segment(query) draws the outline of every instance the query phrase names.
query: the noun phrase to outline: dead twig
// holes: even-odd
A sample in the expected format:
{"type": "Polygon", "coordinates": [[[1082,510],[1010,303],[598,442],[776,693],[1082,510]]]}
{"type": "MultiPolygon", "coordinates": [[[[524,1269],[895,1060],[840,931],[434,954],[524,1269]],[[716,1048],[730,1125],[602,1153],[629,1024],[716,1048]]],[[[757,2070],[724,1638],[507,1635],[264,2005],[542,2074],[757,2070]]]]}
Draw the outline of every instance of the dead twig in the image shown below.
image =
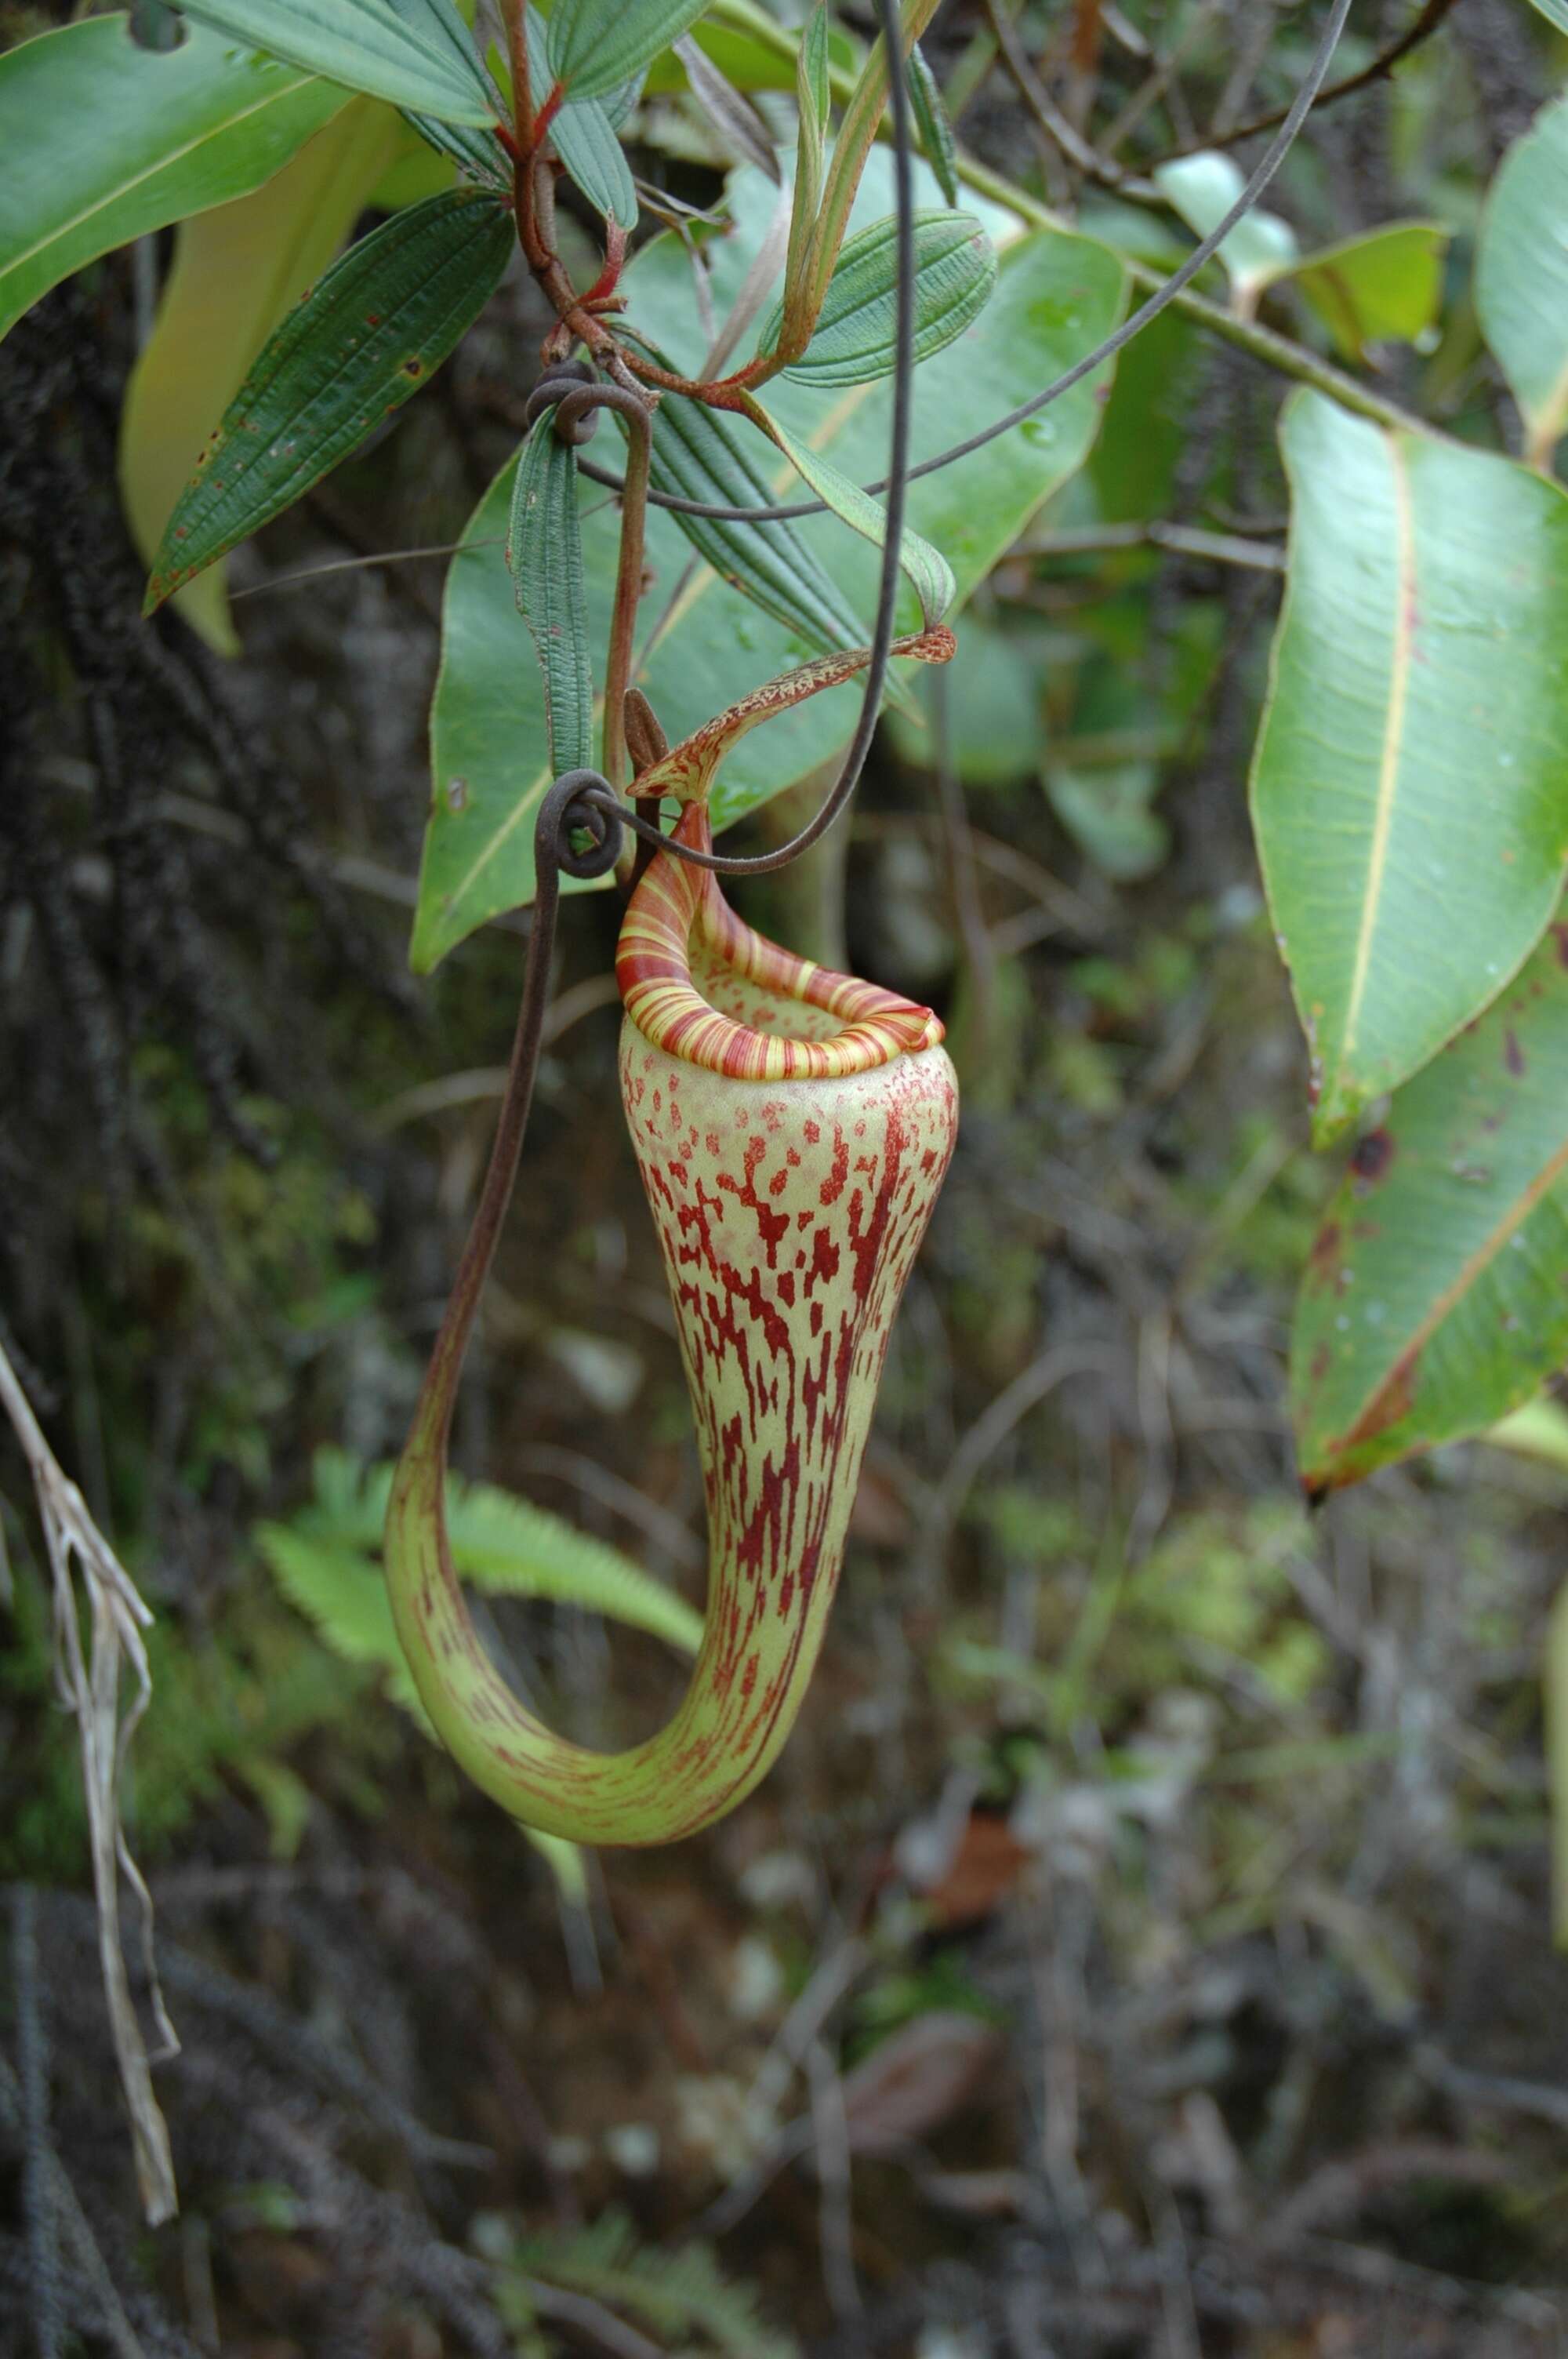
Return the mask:
{"type": "Polygon", "coordinates": [[[175,2214],[178,2201],[168,2130],[152,2089],[147,2051],[130,1992],[120,1925],[118,1875],[123,1870],[140,1904],[148,1992],[165,2055],[178,2053],[179,2044],[164,2007],[152,1951],[152,1902],[124,1838],[118,1810],[118,1777],[128,1742],[151,1697],[151,1680],[143,1634],[154,1618],[91,1516],[78,1486],[64,1474],[46,1442],[9,1361],[0,1349],[0,1401],[19,1440],[34,1484],[54,1586],[57,1676],[64,1702],[77,1718],[97,1906],[100,1959],[117,2063],[128,2108],[144,2212],[153,2226],[175,2214]],[[92,1633],[90,1654],[84,1653],[80,1603],[74,1574],[79,1566],[85,1585],[92,1633]],[[119,1693],[122,1660],[130,1662],[136,1692],[122,1717],[119,1693]]]}

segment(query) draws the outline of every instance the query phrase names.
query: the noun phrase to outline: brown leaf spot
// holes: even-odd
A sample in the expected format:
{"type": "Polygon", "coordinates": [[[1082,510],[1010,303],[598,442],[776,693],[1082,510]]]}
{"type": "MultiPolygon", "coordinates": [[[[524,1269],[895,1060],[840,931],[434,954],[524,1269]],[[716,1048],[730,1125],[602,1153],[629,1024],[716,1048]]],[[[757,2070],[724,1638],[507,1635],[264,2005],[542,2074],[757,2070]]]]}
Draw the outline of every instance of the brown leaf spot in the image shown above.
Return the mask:
{"type": "Polygon", "coordinates": [[[1504,1060],[1508,1072],[1517,1077],[1522,1075],[1525,1070],[1525,1059],[1515,1031],[1510,1027],[1505,1031],[1504,1060]]]}
{"type": "Polygon", "coordinates": [[[1330,1221],[1318,1233],[1308,1256],[1307,1273],[1309,1281],[1320,1286],[1328,1283],[1335,1274],[1338,1264],[1342,1237],[1340,1223],[1330,1221]]]}
{"type": "Polygon", "coordinates": [[[410,378],[416,380],[423,375],[424,365],[423,361],[416,357],[412,357],[402,364],[402,373],[410,378]]]}
{"type": "Polygon", "coordinates": [[[1395,1144],[1386,1126],[1380,1126],[1358,1141],[1349,1159],[1359,1194],[1386,1176],[1395,1154],[1395,1144]]]}

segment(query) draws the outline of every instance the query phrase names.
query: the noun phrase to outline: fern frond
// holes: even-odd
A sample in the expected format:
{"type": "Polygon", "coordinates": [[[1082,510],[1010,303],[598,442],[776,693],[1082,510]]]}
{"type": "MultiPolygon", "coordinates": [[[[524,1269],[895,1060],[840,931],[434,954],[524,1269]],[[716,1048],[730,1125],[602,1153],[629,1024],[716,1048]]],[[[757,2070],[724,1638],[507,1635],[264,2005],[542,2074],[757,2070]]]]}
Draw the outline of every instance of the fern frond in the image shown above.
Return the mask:
{"type": "Polygon", "coordinates": [[[710,2246],[697,2242],[671,2251],[641,2243],[630,2217],[612,2208],[568,2239],[528,2239],[514,2245],[507,2264],[523,2275],[584,2293],[638,2318],[655,2332],[670,2338],[697,2332],[730,2359],[797,2359],[798,2347],[794,2339],[764,2325],[754,2287],[725,2278],[710,2246]]]}
{"type": "MultiPolygon", "coordinates": [[[[486,1593],[545,1598],[568,1603],[650,1633],[689,1655],[698,1651],[702,1634],[701,1616],[618,1550],[577,1530],[561,1519],[493,1485],[464,1483],[455,1476],[449,1479],[448,1529],[453,1561],[459,1572],[486,1593]]],[[[333,1548],[369,1555],[379,1550],[394,1470],[389,1463],[362,1470],[341,1450],[322,1449],[314,1460],[315,1499],[287,1528],[333,1548]]]]}

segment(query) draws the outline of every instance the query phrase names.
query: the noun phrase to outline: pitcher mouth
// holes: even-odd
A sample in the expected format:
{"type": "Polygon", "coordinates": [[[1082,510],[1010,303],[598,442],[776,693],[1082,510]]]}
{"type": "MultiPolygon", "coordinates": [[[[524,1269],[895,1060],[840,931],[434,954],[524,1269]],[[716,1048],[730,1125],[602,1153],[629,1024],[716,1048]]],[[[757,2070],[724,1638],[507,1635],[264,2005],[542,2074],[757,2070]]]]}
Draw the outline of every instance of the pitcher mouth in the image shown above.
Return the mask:
{"type": "MultiPolygon", "coordinates": [[[[695,1066],[738,1081],[837,1080],[890,1064],[895,1058],[938,1046],[945,1029],[933,1011],[858,978],[846,976],[796,957],[743,923],[728,906],[713,873],[664,853],[655,857],[633,893],[621,929],[616,961],[617,980],[627,1016],[650,1044],[695,1066]],[[776,999],[796,1003],[842,1020],[842,1029],[823,1039],[796,1038],[756,1027],[719,1012],[701,992],[693,975],[694,941],[712,966],[776,999]]],[[[710,841],[706,807],[694,802],[684,810],[674,834],[678,841],[706,850],[710,841]]]]}

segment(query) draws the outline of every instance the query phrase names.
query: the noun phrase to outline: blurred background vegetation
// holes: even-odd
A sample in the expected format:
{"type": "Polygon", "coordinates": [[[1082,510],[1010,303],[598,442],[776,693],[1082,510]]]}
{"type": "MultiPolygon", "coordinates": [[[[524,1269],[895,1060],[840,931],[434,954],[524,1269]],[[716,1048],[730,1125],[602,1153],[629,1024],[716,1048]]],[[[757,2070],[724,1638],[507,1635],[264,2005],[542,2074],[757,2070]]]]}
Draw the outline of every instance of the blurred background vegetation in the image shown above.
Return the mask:
{"type": "MultiPolygon", "coordinates": [[[[0,1332],[60,1455],[154,1605],[153,1701],[126,1764],[126,1825],[157,1900],[161,1967],[184,2051],[157,2070],[185,2209],[142,2236],[97,1975],[76,1738],[52,1690],[50,1605],[20,1458],[0,1447],[5,1642],[0,1659],[1,1864],[16,1933],[0,1982],[5,2050],[50,2055],[49,2154],[72,2188],[50,2346],[24,2298],[31,2143],[10,2066],[0,2074],[0,2348],[284,2358],[606,2351],[1286,2359],[1534,2359],[1568,2337],[1568,1964],[1552,1951],[1540,1681],[1568,1473],[1484,1443],[1390,1472],[1307,1516],[1281,1406],[1288,1304],[1336,1169],[1305,1150],[1304,1054],[1264,914],[1244,804],[1286,518],[1273,378],[1172,314],[1124,355],[1093,460],[968,608],[934,729],[891,723],[848,829],[744,912],[793,944],[930,997],[946,1016],[967,1092],[959,1154],[898,1327],[827,1659],[781,1767],[733,1820],[676,1851],[550,1864],[455,1774],[390,1687],[362,1476],[396,1451],[480,1172],[520,980],[520,922],[491,926],[416,988],[406,972],[442,559],[376,560],[452,541],[513,443],[544,315],[515,276],[425,401],[233,562],[241,658],[222,665],[176,624],[151,637],[113,487],[116,408],[161,264],[156,240],[59,289],[1,346],[0,1332]]],[[[706,1556],[683,1379],[615,1091],[611,901],[575,906],[528,1159],[466,1383],[454,1462],[602,1542],[603,1620],[509,1576],[507,1503],[469,1495],[488,1625],[517,1680],[585,1742],[635,1741],[678,1693],[706,1556]],[[614,1550],[668,1593],[629,1610],[614,1550]]],[[[1516,0],[1458,0],[1398,73],[1318,115],[1271,199],[1314,246],[1411,214],[1453,229],[1442,332],[1373,355],[1392,392],[1465,438],[1507,444],[1516,429],[1465,289],[1486,181],[1555,82],[1550,35],[1516,0]]],[[[1316,28],[1312,8],[1155,0],[1105,16],[1097,121],[1141,98],[1131,157],[1284,100],[1316,28]]],[[[1073,193],[1002,69],[984,10],[950,0],[926,45],[968,147],[1059,203],[1073,193]]],[[[728,151],[688,92],[647,98],[632,136],[639,171],[691,206],[716,201],[728,151]]],[[[1019,35],[1047,60],[1069,11],[1025,6],[1019,35]]],[[[1352,68],[1411,15],[1360,9],[1352,68]]],[[[0,5],[0,42],[69,13],[0,5]]],[[[788,831],[779,804],[747,825],[747,848],[788,831]]]]}

